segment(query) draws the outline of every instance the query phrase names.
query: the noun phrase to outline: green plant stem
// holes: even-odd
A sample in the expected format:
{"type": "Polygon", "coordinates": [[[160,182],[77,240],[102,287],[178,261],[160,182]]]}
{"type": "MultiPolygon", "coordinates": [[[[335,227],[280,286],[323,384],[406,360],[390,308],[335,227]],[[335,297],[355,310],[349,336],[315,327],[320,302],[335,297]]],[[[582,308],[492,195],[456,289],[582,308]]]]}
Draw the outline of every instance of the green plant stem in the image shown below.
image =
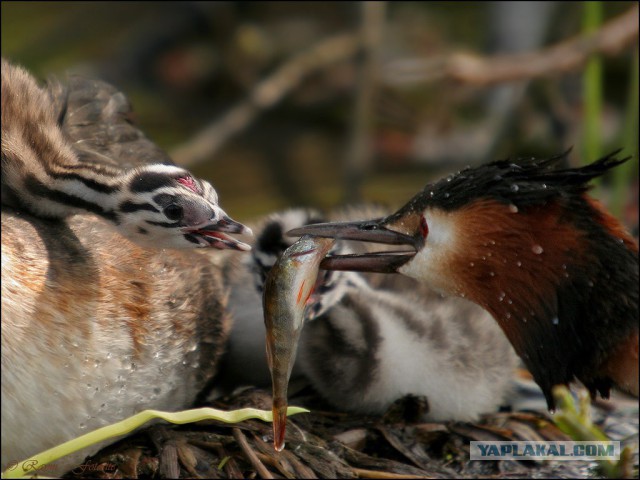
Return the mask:
{"type": "MultiPolygon", "coordinates": [[[[601,131],[602,91],[602,60],[600,56],[592,56],[588,61],[583,76],[584,115],[583,142],[583,163],[587,164],[600,158],[602,152],[601,131]]],[[[602,22],[602,5],[600,1],[585,1],[583,9],[583,33],[591,33],[598,29],[602,22]]],[[[597,179],[594,184],[598,185],[597,179]]]]}
{"type": "MultiPolygon", "coordinates": [[[[611,441],[605,433],[592,423],[591,417],[590,400],[586,391],[582,391],[577,406],[567,386],[558,385],[553,388],[553,394],[558,410],[555,414],[553,419],[559,429],[565,433],[574,441],[591,441],[606,442],[611,441]]],[[[619,461],[605,460],[597,460],[598,468],[605,478],[625,478],[629,476],[633,459],[633,452],[627,445],[620,453],[619,461]]]]}
{"type": "Polygon", "coordinates": [[[630,183],[637,175],[638,156],[639,154],[638,140],[640,93],[640,72],[639,51],[637,46],[632,54],[630,79],[626,114],[625,117],[622,138],[622,144],[625,150],[623,153],[633,155],[632,159],[615,169],[613,178],[614,188],[611,208],[614,215],[622,219],[624,206],[627,200],[628,190],[630,183]]]}
{"type": "MultiPolygon", "coordinates": [[[[270,423],[273,419],[272,412],[249,408],[231,411],[223,411],[210,408],[202,408],[176,412],[166,412],[154,410],[146,410],[108,426],[102,427],[33,456],[21,462],[14,464],[2,473],[2,478],[21,478],[25,476],[35,474],[46,465],[65,456],[105,440],[127,434],[138,428],[150,420],[159,418],[175,424],[191,423],[203,420],[216,420],[228,423],[237,423],[252,418],[256,418],[270,423]]],[[[309,411],[298,407],[288,407],[287,416],[309,411]]]]}

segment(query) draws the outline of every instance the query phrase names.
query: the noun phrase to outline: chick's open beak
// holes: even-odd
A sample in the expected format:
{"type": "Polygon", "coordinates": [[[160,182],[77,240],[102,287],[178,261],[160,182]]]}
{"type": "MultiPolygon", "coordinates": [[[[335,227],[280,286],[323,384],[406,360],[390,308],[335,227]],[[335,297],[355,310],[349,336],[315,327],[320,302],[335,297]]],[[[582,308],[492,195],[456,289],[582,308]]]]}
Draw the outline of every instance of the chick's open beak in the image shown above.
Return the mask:
{"type": "Polygon", "coordinates": [[[223,232],[237,234],[242,234],[251,236],[253,234],[250,228],[232,219],[224,213],[218,220],[206,226],[200,228],[200,230],[205,230],[223,232]]]}
{"type": "Polygon", "coordinates": [[[324,223],[314,224],[290,230],[286,235],[295,236],[308,235],[346,240],[352,240],[384,244],[412,246],[412,250],[390,251],[373,253],[326,256],[319,267],[328,270],[341,270],[386,273],[396,273],[398,268],[414,257],[418,247],[418,243],[414,237],[387,228],[382,220],[374,220],[372,221],[333,223],[324,223]]]}
{"type": "Polygon", "coordinates": [[[219,249],[231,249],[243,251],[247,251],[251,249],[250,245],[237,240],[225,233],[240,234],[252,236],[253,234],[250,228],[232,219],[222,211],[217,220],[193,228],[185,229],[191,237],[195,239],[204,247],[211,247],[219,249]]]}

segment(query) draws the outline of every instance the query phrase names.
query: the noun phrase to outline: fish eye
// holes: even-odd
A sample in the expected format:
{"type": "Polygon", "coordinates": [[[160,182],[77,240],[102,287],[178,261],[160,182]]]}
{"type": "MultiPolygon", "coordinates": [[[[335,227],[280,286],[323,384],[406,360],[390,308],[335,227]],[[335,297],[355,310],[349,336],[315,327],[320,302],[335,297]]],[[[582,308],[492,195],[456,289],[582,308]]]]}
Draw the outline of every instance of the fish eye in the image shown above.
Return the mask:
{"type": "Polygon", "coordinates": [[[420,226],[420,231],[422,235],[423,239],[427,237],[429,233],[429,229],[427,221],[424,215],[421,217],[420,226]]]}
{"type": "Polygon", "coordinates": [[[183,216],[183,208],[179,205],[175,204],[171,204],[164,208],[163,212],[168,219],[175,221],[181,220],[183,216]]]}

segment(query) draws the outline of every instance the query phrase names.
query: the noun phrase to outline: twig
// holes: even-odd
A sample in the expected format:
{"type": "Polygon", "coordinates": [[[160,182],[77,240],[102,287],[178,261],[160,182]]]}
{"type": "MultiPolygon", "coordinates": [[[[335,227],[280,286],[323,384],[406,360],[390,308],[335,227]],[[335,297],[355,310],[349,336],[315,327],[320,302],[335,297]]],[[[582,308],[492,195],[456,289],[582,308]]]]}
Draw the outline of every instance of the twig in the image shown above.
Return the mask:
{"type": "Polygon", "coordinates": [[[291,463],[290,458],[287,454],[292,455],[286,449],[280,452],[275,452],[272,445],[269,445],[262,440],[259,435],[253,434],[253,436],[257,453],[259,457],[262,455],[269,456],[270,459],[268,463],[278,470],[286,478],[316,478],[311,471],[312,476],[302,474],[296,470],[295,465],[291,463]]]}
{"type": "Polygon", "coordinates": [[[245,478],[237,464],[236,460],[230,456],[222,445],[218,449],[218,454],[221,459],[223,459],[224,464],[221,463],[218,468],[222,467],[225,469],[229,478],[238,479],[245,478]]]}
{"type": "Polygon", "coordinates": [[[260,460],[250,446],[245,436],[238,427],[233,427],[233,435],[245,455],[262,479],[273,479],[273,476],[260,460]]]}
{"type": "Polygon", "coordinates": [[[165,478],[179,478],[180,470],[178,460],[178,456],[177,445],[170,443],[166,443],[163,447],[160,453],[160,466],[159,470],[162,477],[165,478]]]}
{"type": "Polygon", "coordinates": [[[365,1],[360,4],[362,16],[361,34],[362,38],[362,57],[357,84],[351,137],[346,159],[345,169],[346,177],[345,181],[346,203],[353,203],[360,200],[361,186],[372,161],[371,131],[373,114],[374,100],[380,69],[380,47],[384,25],[386,6],[386,1],[365,1]]]}
{"type": "Polygon", "coordinates": [[[267,454],[260,452],[256,452],[256,455],[258,459],[265,464],[272,466],[270,467],[278,468],[279,465],[277,460],[273,457],[267,454]]]}
{"type": "Polygon", "coordinates": [[[415,475],[411,475],[403,473],[397,473],[364,469],[352,467],[352,471],[360,478],[383,479],[421,479],[436,478],[434,477],[423,476],[415,475]]]}
{"type": "Polygon", "coordinates": [[[341,34],[324,40],[292,58],[272,74],[256,85],[248,97],[232,108],[221,118],[214,121],[199,132],[191,139],[171,152],[174,161],[181,165],[190,167],[209,159],[233,136],[247,127],[263,111],[273,106],[299,85],[306,76],[331,64],[350,58],[355,55],[360,46],[360,38],[352,34],[341,34]]]}
{"type": "Polygon", "coordinates": [[[285,456],[295,470],[299,478],[314,479],[318,478],[313,470],[306,465],[301,462],[292,452],[288,451],[284,451],[285,456]]]}
{"type": "Polygon", "coordinates": [[[189,445],[188,445],[186,439],[181,441],[175,441],[177,449],[178,458],[180,463],[191,477],[196,478],[203,478],[196,472],[195,468],[198,462],[196,457],[193,451],[189,445]]]}
{"type": "Polygon", "coordinates": [[[465,53],[458,53],[427,59],[413,59],[397,60],[388,64],[385,68],[384,82],[394,86],[409,85],[447,79],[477,86],[488,86],[494,84],[528,79],[577,69],[584,64],[591,55],[598,53],[605,55],[615,55],[638,40],[638,4],[626,12],[608,22],[595,32],[580,35],[547,48],[533,52],[486,57],[465,53]]]}
{"type": "Polygon", "coordinates": [[[214,442],[204,441],[196,439],[189,439],[188,442],[193,445],[213,452],[218,453],[218,449],[222,446],[222,442],[214,442]]]}

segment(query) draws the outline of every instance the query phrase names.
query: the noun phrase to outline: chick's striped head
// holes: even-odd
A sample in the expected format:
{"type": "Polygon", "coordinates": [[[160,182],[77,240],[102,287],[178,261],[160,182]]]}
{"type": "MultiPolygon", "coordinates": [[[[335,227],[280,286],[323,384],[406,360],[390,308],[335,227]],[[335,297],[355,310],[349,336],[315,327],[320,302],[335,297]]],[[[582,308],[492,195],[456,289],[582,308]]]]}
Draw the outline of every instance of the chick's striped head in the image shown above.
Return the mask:
{"type": "Polygon", "coordinates": [[[168,165],[150,165],[135,169],[128,177],[121,188],[119,203],[116,210],[116,225],[129,238],[144,246],[160,248],[206,248],[250,250],[250,246],[231,237],[226,234],[251,234],[251,229],[232,219],[220,208],[216,191],[208,182],[195,178],[187,171],[179,167],[168,165]]]}

